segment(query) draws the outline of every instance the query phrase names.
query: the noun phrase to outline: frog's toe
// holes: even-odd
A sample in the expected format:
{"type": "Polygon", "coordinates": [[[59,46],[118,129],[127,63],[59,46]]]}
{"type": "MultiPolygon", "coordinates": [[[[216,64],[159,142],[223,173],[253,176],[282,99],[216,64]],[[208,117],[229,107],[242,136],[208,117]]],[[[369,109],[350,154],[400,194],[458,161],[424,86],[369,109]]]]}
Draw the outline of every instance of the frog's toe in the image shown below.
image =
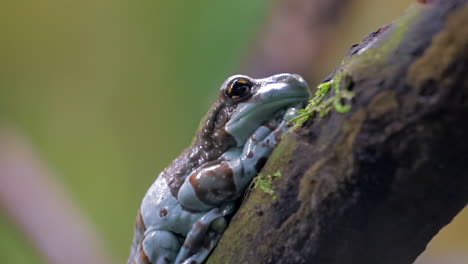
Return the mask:
{"type": "Polygon", "coordinates": [[[291,120],[295,117],[298,116],[298,110],[302,108],[301,105],[302,104],[299,104],[293,107],[288,108],[283,117],[283,121],[287,121],[287,122],[291,120]]]}
{"type": "Polygon", "coordinates": [[[136,260],[135,259],[134,263],[139,264],[170,264],[174,263],[176,257],[179,251],[181,246],[179,241],[174,233],[168,231],[162,230],[154,230],[146,233],[142,243],[143,248],[136,260]]]}
{"type": "Polygon", "coordinates": [[[176,263],[179,263],[179,257],[184,254],[185,258],[181,259],[181,264],[200,264],[204,262],[210,253],[214,248],[216,246],[222,235],[222,232],[212,230],[212,231],[208,232],[204,238],[203,242],[203,246],[196,249],[194,253],[190,254],[190,249],[182,247],[181,252],[178,257],[176,263]]]}
{"type": "Polygon", "coordinates": [[[211,250],[205,249],[201,249],[201,250],[184,261],[182,264],[200,264],[204,262],[211,250]]]}

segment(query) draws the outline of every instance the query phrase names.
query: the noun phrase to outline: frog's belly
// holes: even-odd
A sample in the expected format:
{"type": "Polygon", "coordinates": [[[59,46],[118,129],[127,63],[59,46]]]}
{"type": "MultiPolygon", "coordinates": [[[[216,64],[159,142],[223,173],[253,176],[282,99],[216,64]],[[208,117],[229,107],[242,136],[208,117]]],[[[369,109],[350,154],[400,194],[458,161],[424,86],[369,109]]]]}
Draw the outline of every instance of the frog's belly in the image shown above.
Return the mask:
{"type": "Polygon", "coordinates": [[[207,212],[196,212],[188,211],[182,208],[179,203],[171,193],[166,183],[165,179],[161,176],[159,176],[147,192],[141,204],[141,214],[147,230],[165,230],[174,232],[183,236],[186,236],[192,226],[192,224],[202,217],[207,212]]]}

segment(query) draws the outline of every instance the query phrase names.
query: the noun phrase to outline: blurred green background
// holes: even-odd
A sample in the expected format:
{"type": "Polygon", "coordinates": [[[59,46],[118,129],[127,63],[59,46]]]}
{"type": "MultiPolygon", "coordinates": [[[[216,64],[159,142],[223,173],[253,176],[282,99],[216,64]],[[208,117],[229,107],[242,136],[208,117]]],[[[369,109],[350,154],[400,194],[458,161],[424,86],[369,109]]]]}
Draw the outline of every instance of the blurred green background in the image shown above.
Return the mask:
{"type": "MultiPolygon", "coordinates": [[[[65,186],[69,194],[96,228],[110,253],[119,264],[125,261],[132,238],[135,214],[144,193],[161,170],[189,144],[199,121],[214,99],[220,85],[227,76],[237,73],[248,48],[256,36],[272,2],[263,0],[217,1],[150,1],[98,0],[94,1],[48,0],[38,1],[21,0],[2,3],[0,10],[0,126],[14,127],[23,133],[65,186]]],[[[330,46],[334,53],[321,70],[324,77],[333,70],[350,45],[359,41],[368,33],[398,17],[411,1],[361,1],[354,1],[353,8],[346,12],[330,46]]],[[[0,220],[0,263],[46,263],[33,246],[13,222],[2,216],[0,220]]]]}

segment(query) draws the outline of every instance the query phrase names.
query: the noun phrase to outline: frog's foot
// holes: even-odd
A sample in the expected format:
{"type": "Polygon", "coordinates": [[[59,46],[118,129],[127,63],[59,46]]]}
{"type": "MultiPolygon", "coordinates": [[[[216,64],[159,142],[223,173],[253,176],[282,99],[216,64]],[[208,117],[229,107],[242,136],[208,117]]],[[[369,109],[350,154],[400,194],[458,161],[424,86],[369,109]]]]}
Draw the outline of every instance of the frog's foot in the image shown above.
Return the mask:
{"type": "Polygon", "coordinates": [[[204,240],[204,244],[192,255],[183,261],[182,264],[199,264],[204,262],[210,253],[218,243],[224,231],[227,226],[227,222],[223,216],[214,221],[213,224],[224,226],[224,228],[222,232],[212,230],[208,231],[205,235],[204,240]]]}
{"type": "Polygon", "coordinates": [[[176,235],[170,231],[160,230],[154,230],[145,233],[142,243],[138,250],[139,250],[131,263],[134,264],[170,264],[174,263],[174,261],[180,248],[180,243],[176,235]]]}
{"type": "Polygon", "coordinates": [[[217,244],[227,226],[227,222],[224,217],[234,211],[234,207],[231,203],[220,208],[215,208],[211,210],[196,222],[193,225],[184,242],[176,259],[175,264],[198,264],[202,263],[217,244]]]}

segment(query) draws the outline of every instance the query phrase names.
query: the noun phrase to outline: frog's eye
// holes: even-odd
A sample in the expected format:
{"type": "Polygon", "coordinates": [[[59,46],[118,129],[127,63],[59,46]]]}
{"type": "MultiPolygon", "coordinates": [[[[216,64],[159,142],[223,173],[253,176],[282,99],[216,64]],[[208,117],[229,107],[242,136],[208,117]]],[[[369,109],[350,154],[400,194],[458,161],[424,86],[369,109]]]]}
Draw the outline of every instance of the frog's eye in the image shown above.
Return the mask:
{"type": "Polygon", "coordinates": [[[249,79],[245,78],[236,78],[231,81],[228,85],[225,92],[226,96],[234,101],[239,101],[244,99],[250,96],[251,94],[251,89],[253,85],[253,84],[249,79]]]}

